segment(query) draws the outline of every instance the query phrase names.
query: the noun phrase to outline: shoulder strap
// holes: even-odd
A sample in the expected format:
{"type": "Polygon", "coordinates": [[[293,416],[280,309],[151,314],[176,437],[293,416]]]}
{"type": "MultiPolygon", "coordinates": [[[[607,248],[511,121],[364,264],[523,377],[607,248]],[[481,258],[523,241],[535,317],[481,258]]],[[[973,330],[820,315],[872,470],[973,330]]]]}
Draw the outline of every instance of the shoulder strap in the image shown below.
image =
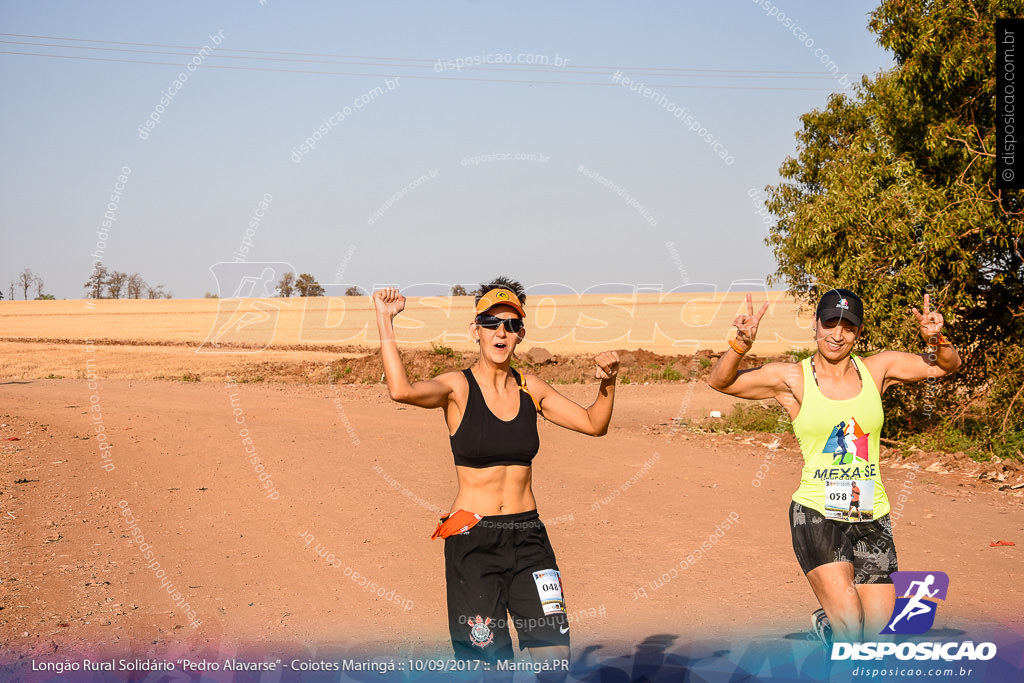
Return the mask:
{"type": "Polygon", "coordinates": [[[867,383],[871,385],[874,394],[881,400],[881,395],[878,388],[875,384],[874,380],[866,364],[861,357],[855,354],[851,354],[851,357],[860,375],[862,383],[862,387],[866,387],[867,383]]]}
{"type": "Polygon", "coordinates": [[[517,372],[516,370],[510,368],[517,379],[519,383],[520,390],[526,393],[532,400],[538,413],[541,413],[540,405],[530,392],[527,386],[525,375],[517,372]]]}
{"type": "Polygon", "coordinates": [[[479,389],[471,368],[467,368],[462,371],[466,378],[469,390],[468,396],[470,402],[473,400],[476,393],[479,389]]]}
{"type": "Polygon", "coordinates": [[[812,365],[812,356],[802,360],[801,363],[803,373],[803,381],[805,401],[809,391],[817,392],[820,396],[820,392],[815,375],[815,371],[812,365]]]}

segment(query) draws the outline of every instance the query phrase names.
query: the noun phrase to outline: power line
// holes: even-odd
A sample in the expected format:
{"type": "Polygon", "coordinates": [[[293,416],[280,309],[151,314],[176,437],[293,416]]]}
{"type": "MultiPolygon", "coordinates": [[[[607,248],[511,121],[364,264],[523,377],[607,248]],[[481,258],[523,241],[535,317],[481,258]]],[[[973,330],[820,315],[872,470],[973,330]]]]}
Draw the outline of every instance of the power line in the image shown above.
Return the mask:
{"type": "MultiPolygon", "coordinates": [[[[832,76],[822,74],[790,76],[779,74],[787,72],[753,72],[757,76],[747,76],[738,71],[727,73],[699,73],[693,69],[694,73],[678,74],[650,74],[654,76],[693,78],[726,78],[737,79],[760,78],[790,80],[831,80],[832,76]]],[[[190,57],[194,53],[185,53],[149,50],[87,46],[69,46],[53,43],[0,40],[0,43],[36,47],[55,47],[63,49],[86,50],[179,56],[190,57]]],[[[336,60],[305,59],[270,57],[257,57],[245,55],[234,55],[222,54],[218,49],[218,53],[207,55],[206,58],[232,59],[241,60],[292,62],[306,63],[347,64],[365,66],[393,67],[397,65],[382,63],[336,60]]],[[[466,69],[502,72],[506,73],[521,72],[557,73],[567,72],[563,69],[479,67],[460,67],[466,69]]],[[[606,75],[610,72],[603,70],[569,72],[578,75],[606,75]]],[[[403,68],[429,69],[432,65],[424,64],[403,66],[403,68]]]]}
{"type": "MultiPolygon", "coordinates": [[[[290,69],[266,67],[251,67],[220,65],[212,65],[204,63],[198,68],[248,71],[326,75],[335,75],[378,78],[391,76],[401,78],[427,80],[505,83],[597,86],[602,87],[622,87],[617,83],[607,83],[588,81],[540,80],[433,76],[387,73],[365,73],[290,69]]],[[[833,88],[818,88],[743,86],[690,85],[678,84],[653,84],[644,84],[652,88],[687,89],[763,90],[770,91],[794,91],[833,92],[833,88]]],[[[144,64],[182,67],[181,63],[161,62],[145,60],[120,59],[8,51],[0,51],[1,54],[89,61],[144,64]]]]}
{"type": "MultiPolygon", "coordinates": [[[[683,79],[690,78],[709,79],[831,80],[832,76],[816,72],[665,67],[526,64],[505,61],[483,64],[460,65],[455,68],[437,71],[436,65],[454,60],[433,60],[421,58],[387,57],[241,49],[217,47],[216,51],[204,56],[204,60],[221,59],[263,62],[318,64],[341,64],[371,69],[390,68],[400,72],[315,70],[274,66],[236,66],[203,62],[196,68],[244,71],[366,77],[398,77],[406,79],[550,85],[573,85],[613,87],[619,83],[590,80],[563,80],[558,76],[607,76],[613,71],[627,71],[631,79],[658,78],[683,79]],[[556,78],[551,80],[524,78],[491,78],[461,74],[462,70],[497,72],[514,76],[526,73],[544,73],[556,78]],[[409,69],[432,69],[437,73],[425,75],[409,73],[409,69]],[[456,73],[446,75],[450,69],[456,73]],[[266,55],[290,55],[285,57],[266,55]]],[[[160,55],[190,57],[204,48],[179,45],[4,33],[0,33],[5,38],[53,40],[75,43],[95,43],[100,45],[41,43],[22,40],[0,40],[10,46],[45,47],[79,51],[87,50],[145,55],[160,55]],[[171,52],[141,48],[166,48],[191,52],[171,52]],[[103,47],[107,45],[119,45],[132,47],[103,47]]],[[[648,88],[833,92],[836,88],[741,85],[707,85],[676,83],[643,83],[648,88]]],[[[180,63],[140,59],[106,57],[0,50],[0,54],[61,59],[183,67],[180,63]]]]}
{"type": "MultiPolygon", "coordinates": [[[[591,65],[555,65],[534,64],[530,66],[551,66],[541,71],[563,70],[570,71],[582,69],[617,70],[628,70],[635,73],[650,71],[685,73],[724,73],[779,74],[806,75],[821,78],[832,78],[817,71],[752,70],[732,69],[699,69],[680,67],[663,67],[591,65]]],[[[218,53],[231,52],[339,59],[372,60],[383,62],[420,62],[426,65],[433,65],[448,58],[435,59],[349,55],[325,53],[312,53],[288,51],[275,51],[217,47],[218,53]]],[[[0,33],[0,36],[26,38],[148,47],[159,47],[195,51],[200,50],[204,46],[191,46],[91,39],[87,39],[27,34],[0,33]]],[[[463,66],[464,69],[479,68],[479,66],[463,66]]],[[[74,46],[59,46],[70,48],[74,46]]],[[[495,64],[508,64],[503,62],[495,64]]]]}

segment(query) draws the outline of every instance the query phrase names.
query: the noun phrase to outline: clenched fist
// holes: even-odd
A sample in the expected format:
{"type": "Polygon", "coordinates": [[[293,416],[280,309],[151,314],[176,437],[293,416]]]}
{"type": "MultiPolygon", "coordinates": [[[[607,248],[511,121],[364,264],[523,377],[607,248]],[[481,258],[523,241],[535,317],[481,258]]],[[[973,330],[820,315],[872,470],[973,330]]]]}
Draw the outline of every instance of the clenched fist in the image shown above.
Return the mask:
{"type": "Polygon", "coordinates": [[[596,371],[596,378],[604,380],[612,380],[617,376],[619,365],[619,357],[616,351],[606,351],[599,354],[595,357],[596,371]]]}
{"type": "Polygon", "coordinates": [[[384,288],[374,292],[373,297],[374,304],[378,315],[385,315],[390,319],[392,319],[405,308],[406,298],[399,294],[398,288],[384,288]]]}

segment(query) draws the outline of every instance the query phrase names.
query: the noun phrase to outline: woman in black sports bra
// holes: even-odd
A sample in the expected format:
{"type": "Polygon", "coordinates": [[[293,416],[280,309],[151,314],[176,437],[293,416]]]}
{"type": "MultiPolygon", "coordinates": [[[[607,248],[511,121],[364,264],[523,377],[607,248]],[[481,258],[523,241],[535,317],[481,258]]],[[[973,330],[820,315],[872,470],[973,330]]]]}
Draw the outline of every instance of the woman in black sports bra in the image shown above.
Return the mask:
{"type": "Polygon", "coordinates": [[[611,418],[619,359],[615,352],[603,352],[595,358],[600,385],[597,398],[588,409],[568,399],[535,375],[521,375],[509,367],[517,344],[526,336],[523,286],[505,277],[481,287],[469,333],[480,346],[480,357],[472,367],[410,384],[395,339],[393,317],[404,309],[406,299],[393,287],[373,293],[389,397],[396,401],[425,408],[442,408],[448,425],[459,489],[449,515],[442,519],[434,536],[444,538],[450,631],[455,652],[459,658],[496,660],[513,658],[509,624],[515,625],[521,649],[529,647],[534,661],[565,662],[566,672],[569,653],[569,630],[559,570],[544,527],[538,516],[532,488],[532,461],[539,448],[537,413],[553,423],[590,436],[605,435],[611,418]]]}

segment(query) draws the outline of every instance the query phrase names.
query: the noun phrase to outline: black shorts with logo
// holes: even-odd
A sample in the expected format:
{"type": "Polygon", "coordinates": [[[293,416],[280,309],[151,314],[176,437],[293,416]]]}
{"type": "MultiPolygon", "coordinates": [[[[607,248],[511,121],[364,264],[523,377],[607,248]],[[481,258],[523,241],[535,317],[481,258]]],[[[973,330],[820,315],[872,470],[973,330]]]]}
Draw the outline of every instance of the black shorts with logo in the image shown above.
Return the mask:
{"type": "Polygon", "coordinates": [[[819,566],[834,562],[851,562],[854,566],[854,584],[893,584],[890,574],[898,569],[897,555],[893,539],[890,519],[888,514],[876,520],[863,522],[844,522],[828,519],[818,511],[793,501],[789,510],[793,547],[799,563],[805,574],[819,566]]]}
{"type": "Polygon", "coordinates": [[[513,658],[513,652],[509,624],[515,627],[521,647],[569,646],[569,629],[559,571],[546,529],[535,510],[517,514],[486,516],[467,532],[445,538],[445,555],[449,627],[455,655],[463,659],[499,660],[513,658]]]}

